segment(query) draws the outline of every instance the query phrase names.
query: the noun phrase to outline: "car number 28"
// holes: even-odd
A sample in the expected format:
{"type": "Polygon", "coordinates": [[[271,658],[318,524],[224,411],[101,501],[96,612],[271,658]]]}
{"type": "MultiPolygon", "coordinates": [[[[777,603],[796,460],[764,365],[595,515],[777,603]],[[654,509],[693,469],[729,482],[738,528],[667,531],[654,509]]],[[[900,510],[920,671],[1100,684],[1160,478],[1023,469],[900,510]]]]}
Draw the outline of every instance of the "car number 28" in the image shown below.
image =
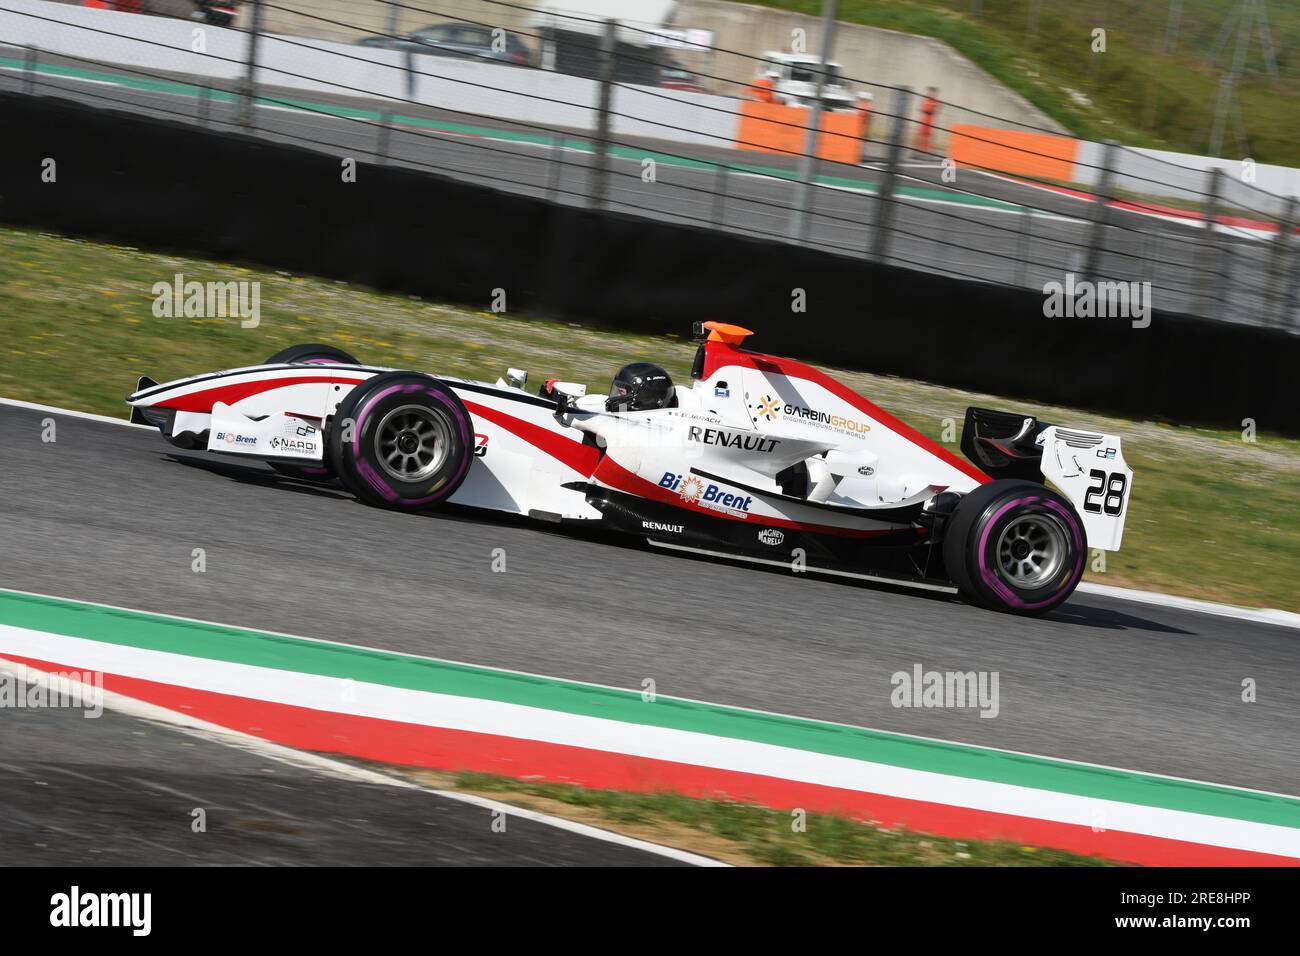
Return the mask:
{"type": "Polygon", "coordinates": [[[1108,473],[1100,469],[1091,469],[1089,475],[1095,484],[1090,485],[1084,499],[1084,511],[1094,513],[1104,513],[1111,516],[1117,516],[1122,513],[1127,486],[1127,478],[1124,472],[1108,473]]]}

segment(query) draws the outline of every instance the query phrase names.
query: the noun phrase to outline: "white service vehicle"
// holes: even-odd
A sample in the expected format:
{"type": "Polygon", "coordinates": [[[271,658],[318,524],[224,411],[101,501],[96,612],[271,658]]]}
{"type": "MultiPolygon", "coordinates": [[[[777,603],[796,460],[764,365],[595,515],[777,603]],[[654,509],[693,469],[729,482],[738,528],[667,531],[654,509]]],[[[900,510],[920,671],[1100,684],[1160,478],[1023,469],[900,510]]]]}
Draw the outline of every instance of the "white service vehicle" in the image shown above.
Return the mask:
{"type": "MultiPolygon", "coordinates": [[[[817,83],[822,61],[817,55],[768,51],[765,55],[760,75],[770,78],[773,84],[772,91],[776,100],[787,105],[811,107],[815,103],[817,83]]],[[[841,63],[830,61],[825,72],[822,93],[823,109],[846,110],[855,108],[855,97],[843,83],[841,63]]]]}

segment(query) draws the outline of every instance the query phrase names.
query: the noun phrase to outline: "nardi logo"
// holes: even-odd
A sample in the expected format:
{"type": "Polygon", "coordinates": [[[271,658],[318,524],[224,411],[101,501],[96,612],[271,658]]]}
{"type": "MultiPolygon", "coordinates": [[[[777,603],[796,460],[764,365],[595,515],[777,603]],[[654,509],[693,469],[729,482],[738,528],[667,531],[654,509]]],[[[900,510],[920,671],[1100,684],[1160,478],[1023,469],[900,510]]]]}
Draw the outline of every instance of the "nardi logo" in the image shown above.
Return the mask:
{"type": "Polygon", "coordinates": [[[148,936],[151,931],[151,893],[82,893],[77,885],[73,885],[69,893],[57,893],[51,897],[50,926],[64,928],[87,927],[128,927],[134,936],[148,936]]]}

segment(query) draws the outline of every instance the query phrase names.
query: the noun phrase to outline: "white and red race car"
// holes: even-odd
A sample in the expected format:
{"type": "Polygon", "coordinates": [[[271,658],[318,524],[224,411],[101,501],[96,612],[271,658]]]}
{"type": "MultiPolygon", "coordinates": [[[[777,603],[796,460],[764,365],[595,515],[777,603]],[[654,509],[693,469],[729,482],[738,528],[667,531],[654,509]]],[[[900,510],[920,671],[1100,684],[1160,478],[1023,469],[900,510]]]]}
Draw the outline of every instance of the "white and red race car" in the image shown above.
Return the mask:
{"type": "Polygon", "coordinates": [[[133,421],[153,424],[175,445],[259,459],[295,478],[338,481],[362,501],[411,511],[448,504],[513,513],[544,521],[601,526],[641,537],[656,545],[821,572],[955,586],[968,602],[1027,615],[1047,611],[1066,599],[1081,579],[1088,548],[1119,550],[1132,483],[1119,437],[1041,423],[1029,416],[968,408],[960,458],[813,367],[743,349],[746,329],[709,321],[695,324],[698,346],[689,386],[675,386],[659,367],[639,362],[621,370],[609,395],[587,395],[585,386],[549,380],[538,395],[525,391],[526,373],[513,369],[495,384],[363,365],[347,354],[324,345],[298,345],[258,365],[157,384],[145,377],[128,400],[133,421]]]}

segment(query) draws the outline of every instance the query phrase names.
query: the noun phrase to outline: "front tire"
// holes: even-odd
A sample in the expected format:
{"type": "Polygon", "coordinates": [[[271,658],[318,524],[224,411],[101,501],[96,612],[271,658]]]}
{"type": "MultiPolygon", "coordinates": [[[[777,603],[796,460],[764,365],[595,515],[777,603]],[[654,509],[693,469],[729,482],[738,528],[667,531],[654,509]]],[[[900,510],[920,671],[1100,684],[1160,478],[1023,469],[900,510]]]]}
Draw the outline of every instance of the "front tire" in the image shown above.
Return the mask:
{"type": "MultiPolygon", "coordinates": [[[[264,364],[360,365],[359,361],[346,351],[322,343],[304,343],[288,347],[269,357],[264,364]]],[[[335,476],[327,458],[319,465],[310,466],[276,462],[268,463],[273,470],[285,477],[315,483],[331,482],[335,476]]]]}
{"type": "Polygon", "coordinates": [[[989,609],[1025,615],[1043,614],[1060,605],[1072,594],[1082,576],[1087,551],[1086,534],[1078,514],[1068,500],[1046,485],[1018,480],[997,480],[981,486],[961,499],[944,537],[943,552],[948,574],[966,600],[989,609]]]}
{"type": "Polygon", "coordinates": [[[354,357],[345,351],[332,346],[319,343],[306,343],[291,346],[276,353],[267,359],[264,364],[333,364],[356,365],[362,364],[354,357]]]}
{"type": "Polygon", "coordinates": [[[469,471],[474,443],[471,418],[461,401],[449,387],[427,375],[400,371],[380,374],[355,387],[338,407],[329,432],[330,463],[344,485],[365,503],[381,507],[412,511],[434,506],[448,499],[459,487],[469,471]]]}

